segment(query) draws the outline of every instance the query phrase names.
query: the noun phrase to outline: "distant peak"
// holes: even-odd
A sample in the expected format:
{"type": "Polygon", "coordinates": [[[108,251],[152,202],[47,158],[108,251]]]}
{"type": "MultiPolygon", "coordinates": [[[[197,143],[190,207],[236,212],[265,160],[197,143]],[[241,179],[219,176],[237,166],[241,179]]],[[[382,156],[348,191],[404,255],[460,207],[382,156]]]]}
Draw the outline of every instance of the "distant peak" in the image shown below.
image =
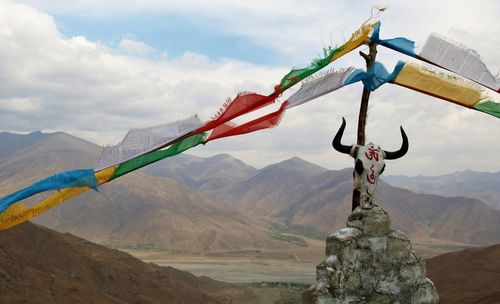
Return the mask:
{"type": "Polygon", "coordinates": [[[306,162],[307,162],[307,161],[297,156],[295,156],[287,160],[291,161],[306,162]]]}
{"type": "Polygon", "coordinates": [[[296,156],[293,157],[288,159],[287,159],[276,164],[307,164],[316,166],[318,166],[308,161],[296,156]]]}
{"type": "Polygon", "coordinates": [[[226,153],[219,153],[221,154],[217,154],[209,158],[214,159],[220,159],[235,158],[230,155],[226,153]]]}
{"type": "Polygon", "coordinates": [[[328,170],[327,169],[305,160],[296,156],[291,158],[272,165],[265,167],[268,168],[280,168],[293,170],[302,172],[308,175],[314,175],[322,173],[328,170]]]}
{"type": "Polygon", "coordinates": [[[208,158],[207,160],[214,162],[234,162],[242,164],[248,166],[248,165],[239,159],[229,154],[225,153],[220,153],[222,154],[217,154],[208,158]]]}

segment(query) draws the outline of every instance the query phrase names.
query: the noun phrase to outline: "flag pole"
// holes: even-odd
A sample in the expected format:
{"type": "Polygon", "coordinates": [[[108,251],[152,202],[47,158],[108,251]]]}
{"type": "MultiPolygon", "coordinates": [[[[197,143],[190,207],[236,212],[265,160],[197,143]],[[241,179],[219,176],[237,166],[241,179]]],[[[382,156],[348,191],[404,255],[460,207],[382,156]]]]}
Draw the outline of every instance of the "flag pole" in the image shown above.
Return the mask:
{"type": "MultiPolygon", "coordinates": [[[[367,118],[368,104],[371,91],[364,87],[361,100],[359,114],[358,118],[357,139],[357,145],[365,145],[365,129],[367,118]]],[[[372,67],[375,61],[377,53],[377,43],[373,42],[369,42],[369,52],[370,53],[366,54],[360,51],[359,54],[365,59],[366,63],[366,67],[367,71],[372,67]]],[[[352,203],[352,211],[360,205],[360,192],[354,188],[353,192],[352,203]]]]}

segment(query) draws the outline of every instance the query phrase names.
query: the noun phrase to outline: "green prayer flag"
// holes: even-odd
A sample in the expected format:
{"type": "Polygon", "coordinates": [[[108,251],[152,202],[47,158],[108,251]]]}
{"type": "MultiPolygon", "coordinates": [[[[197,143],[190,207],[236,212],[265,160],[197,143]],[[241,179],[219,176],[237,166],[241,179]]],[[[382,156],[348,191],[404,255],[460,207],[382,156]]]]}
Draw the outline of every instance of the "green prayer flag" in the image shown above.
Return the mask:
{"type": "Polygon", "coordinates": [[[112,180],[123,175],[158,161],[162,159],[176,155],[181,153],[204,142],[206,138],[206,133],[200,133],[187,138],[174,144],[165,150],[160,150],[151,152],[144,155],[139,156],[132,159],[124,162],[119,165],[113,174],[110,180],[112,180]]]}
{"type": "Polygon", "coordinates": [[[335,54],[343,50],[345,46],[341,46],[334,49],[329,48],[324,50],[325,54],[324,58],[317,59],[312,62],[308,67],[300,69],[293,69],[286,75],[285,75],[281,81],[280,86],[281,91],[285,90],[325,67],[331,62],[335,54]]]}
{"type": "Polygon", "coordinates": [[[498,118],[500,118],[500,103],[497,102],[493,100],[484,100],[477,103],[474,107],[475,109],[489,114],[498,118]]]}

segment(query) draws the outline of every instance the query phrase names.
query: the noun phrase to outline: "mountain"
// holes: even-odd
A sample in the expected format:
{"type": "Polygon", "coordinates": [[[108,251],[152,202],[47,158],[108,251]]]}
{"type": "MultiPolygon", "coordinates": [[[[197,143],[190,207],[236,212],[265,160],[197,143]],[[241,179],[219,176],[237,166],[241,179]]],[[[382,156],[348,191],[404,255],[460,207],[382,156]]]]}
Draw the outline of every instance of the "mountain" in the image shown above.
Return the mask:
{"type": "Polygon", "coordinates": [[[16,148],[15,152],[6,157],[0,159],[0,195],[4,195],[17,190],[41,179],[62,171],[73,169],[92,168],[101,151],[100,147],[92,143],[62,132],[45,134],[45,133],[35,132],[36,136],[10,134],[0,137],[0,143],[1,151],[11,143],[15,141],[16,136],[22,139],[23,145],[16,148]],[[31,138],[32,142],[27,141],[31,138]]]}
{"type": "Polygon", "coordinates": [[[59,209],[39,216],[36,222],[60,231],[73,233],[100,243],[116,246],[151,245],[169,249],[174,248],[178,250],[201,251],[227,249],[248,249],[289,247],[287,243],[273,240],[267,231],[267,223],[245,215],[232,208],[227,208],[176,182],[165,178],[149,176],[145,174],[138,173],[125,176],[103,187],[99,193],[88,192],[62,205],[59,209]]]}
{"type": "MultiPolygon", "coordinates": [[[[417,194],[408,190],[397,188],[380,181],[377,190],[375,199],[390,215],[395,227],[414,237],[421,236],[451,240],[476,244],[489,244],[500,242],[500,212],[492,209],[485,204],[478,200],[460,197],[448,198],[435,195],[417,194]]],[[[352,177],[350,169],[338,171],[331,171],[303,182],[310,190],[304,193],[302,197],[277,215],[289,223],[310,227],[322,231],[333,231],[345,225],[345,220],[350,212],[352,193],[352,177]]]]}
{"type": "Polygon", "coordinates": [[[304,181],[309,178],[327,171],[328,170],[296,157],[271,165],[263,168],[247,179],[233,185],[223,188],[218,191],[207,194],[212,196],[214,199],[228,202],[232,205],[251,213],[272,216],[287,206],[287,202],[294,200],[297,196],[301,196],[304,191],[307,191],[304,181]]]}
{"type": "Polygon", "coordinates": [[[144,169],[147,173],[157,176],[167,177],[178,181],[196,190],[209,192],[233,185],[233,184],[243,180],[254,174],[258,170],[253,167],[249,166],[227,154],[220,154],[207,158],[198,157],[187,154],[182,154],[175,157],[169,158],[149,166],[144,169]]]}
{"type": "MultiPolygon", "coordinates": [[[[62,232],[69,232],[93,241],[114,246],[153,245],[163,248],[174,248],[179,250],[198,251],[227,249],[284,248],[294,247],[289,242],[277,240],[269,233],[266,222],[243,214],[234,208],[223,206],[177,182],[168,178],[156,177],[137,171],[100,187],[99,192],[89,191],[37,217],[34,221],[62,232]]],[[[37,180],[63,170],[92,167],[100,151],[100,147],[64,133],[56,133],[24,149],[19,150],[15,155],[0,160],[0,195],[5,195],[37,180]]]]}
{"type": "Polygon", "coordinates": [[[500,244],[483,248],[474,248],[456,252],[443,254],[426,260],[428,277],[434,282],[440,297],[440,303],[460,304],[481,303],[487,304],[500,303],[500,286],[499,282],[500,274],[500,244]]]}
{"type": "Polygon", "coordinates": [[[0,151],[0,159],[14,154],[18,151],[29,146],[33,145],[51,135],[37,131],[38,132],[33,132],[25,135],[8,133],[9,132],[0,132],[0,143],[2,143],[2,148],[0,151]]]}
{"type": "MultiPolygon", "coordinates": [[[[98,193],[90,191],[37,218],[37,222],[61,231],[70,232],[97,242],[118,246],[140,244],[195,251],[253,248],[278,248],[292,246],[290,238],[275,233],[291,233],[318,237],[342,227],[350,210],[352,190],[352,169],[334,171],[325,169],[296,157],[258,170],[227,155],[217,155],[208,159],[181,155],[159,163],[156,168],[131,174],[103,186],[98,193]],[[164,175],[180,176],[179,182],[166,177],[153,177],[148,172],[161,173],[163,167],[164,175]]],[[[463,243],[485,245],[500,242],[500,211],[493,210],[483,203],[475,199],[460,197],[449,198],[436,195],[418,194],[380,181],[375,200],[390,213],[395,226],[415,238],[450,240],[463,243]]],[[[98,146],[63,133],[58,133],[0,160],[0,195],[8,193],[39,179],[62,170],[91,167],[100,151],[98,146]]]]}
{"type": "Polygon", "coordinates": [[[487,204],[491,207],[500,210],[500,172],[492,173],[467,170],[439,176],[417,176],[413,177],[399,176],[384,176],[383,179],[394,186],[411,190],[418,193],[435,194],[445,196],[462,196],[479,199],[487,204]]]}
{"type": "Polygon", "coordinates": [[[94,244],[69,234],[61,234],[55,231],[29,223],[25,223],[0,233],[0,303],[7,303],[212,303],[258,303],[258,297],[248,288],[217,281],[204,277],[198,278],[189,273],[169,267],[161,267],[151,263],[145,263],[123,252],[94,244]]]}
{"type": "MultiPolygon", "coordinates": [[[[345,220],[350,212],[352,195],[352,168],[337,171],[317,170],[317,172],[306,170],[298,170],[288,163],[298,163],[297,159],[283,162],[265,167],[249,178],[215,194],[214,198],[256,214],[278,218],[290,225],[296,225],[322,232],[330,232],[345,226],[345,220]]],[[[466,243],[485,244],[500,242],[500,212],[492,209],[478,200],[461,197],[450,198],[434,195],[417,194],[411,191],[391,186],[380,180],[376,195],[376,201],[390,213],[395,227],[415,237],[423,237],[452,240],[466,243]]],[[[305,160],[300,162],[307,167],[305,160]]]]}
{"type": "MultiPolygon", "coordinates": [[[[210,191],[198,190],[217,201],[224,202],[229,206],[238,208],[246,213],[268,218],[276,218],[286,223],[288,227],[302,227],[320,235],[344,227],[346,216],[350,213],[352,192],[352,169],[334,170],[330,171],[296,157],[279,163],[270,165],[251,174],[237,174],[238,167],[232,167],[231,172],[239,176],[240,181],[220,188],[215,187],[210,191]]],[[[391,186],[381,180],[377,192],[377,200],[390,214],[395,226],[415,238],[452,240],[458,242],[484,245],[500,242],[500,213],[490,208],[476,199],[463,197],[447,197],[421,194],[391,186]]]]}

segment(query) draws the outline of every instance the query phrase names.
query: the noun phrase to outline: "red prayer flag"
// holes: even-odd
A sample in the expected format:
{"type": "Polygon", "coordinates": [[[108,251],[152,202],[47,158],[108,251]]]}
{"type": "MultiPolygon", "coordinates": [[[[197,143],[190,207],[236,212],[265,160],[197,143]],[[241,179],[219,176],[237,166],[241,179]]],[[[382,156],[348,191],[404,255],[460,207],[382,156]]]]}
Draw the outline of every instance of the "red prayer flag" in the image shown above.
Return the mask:
{"type": "Polygon", "coordinates": [[[242,115],[256,110],[272,103],[273,103],[277,96],[277,94],[273,94],[266,96],[254,93],[241,93],[233,100],[228,100],[219,111],[216,116],[206,123],[201,127],[193,132],[193,134],[204,132],[217,127],[237,117],[242,115]]]}
{"type": "Polygon", "coordinates": [[[219,138],[232,136],[244,134],[256,131],[263,129],[270,128],[274,127],[278,125],[283,115],[286,108],[287,102],[284,102],[278,110],[246,123],[238,126],[230,122],[221,125],[215,128],[209,137],[206,142],[219,138]]]}

